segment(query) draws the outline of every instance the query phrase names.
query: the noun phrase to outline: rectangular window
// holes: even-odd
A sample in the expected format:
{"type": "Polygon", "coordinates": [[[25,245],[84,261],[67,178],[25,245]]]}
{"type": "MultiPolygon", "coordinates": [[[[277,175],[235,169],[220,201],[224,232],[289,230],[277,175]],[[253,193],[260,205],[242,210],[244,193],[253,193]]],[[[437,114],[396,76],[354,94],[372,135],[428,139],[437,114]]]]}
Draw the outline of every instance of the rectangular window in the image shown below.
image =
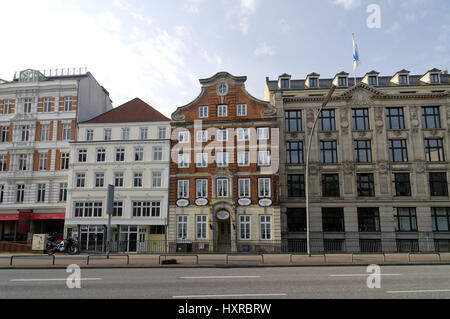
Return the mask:
{"type": "Polygon", "coordinates": [[[196,153],[196,167],[199,168],[204,168],[208,166],[207,160],[208,158],[208,153],[196,153]]]}
{"type": "Polygon", "coordinates": [[[310,78],[309,81],[309,86],[310,88],[314,88],[317,87],[317,78],[310,78]]]}
{"type": "Polygon", "coordinates": [[[137,161],[143,161],[144,159],[144,151],[143,147],[135,147],[134,152],[134,160],[137,161]]]}
{"type": "Polygon", "coordinates": [[[71,124],[69,123],[67,123],[62,125],[62,140],[66,141],[71,139],[71,124]]]}
{"type": "Polygon", "coordinates": [[[196,198],[207,198],[207,190],[208,180],[206,179],[197,179],[196,182],[196,198]]]}
{"type": "Polygon", "coordinates": [[[160,188],[162,185],[162,172],[152,172],[152,187],[155,188],[160,188]]]}
{"type": "Polygon", "coordinates": [[[125,148],[119,147],[121,148],[116,148],[115,151],[115,161],[118,162],[123,162],[125,159],[125,148]]]}
{"type": "Polygon", "coordinates": [[[178,180],[178,185],[177,198],[180,199],[185,199],[189,198],[189,180],[178,180]]]}
{"type": "Polygon", "coordinates": [[[208,116],[208,106],[200,106],[199,109],[199,118],[207,118],[208,116]]]}
{"type": "Polygon", "coordinates": [[[122,172],[115,172],[114,175],[114,183],[115,187],[123,187],[124,185],[124,173],[122,172]]]}
{"type": "Polygon", "coordinates": [[[322,110],[319,117],[319,130],[322,131],[334,131],[336,130],[335,125],[335,110],[333,109],[330,109],[326,110],[322,110]]]}
{"type": "Polygon", "coordinates": [[[395,186],[396,196],[411,196],[410,173],[394,173],[394,180],[395,186]]]}
{"type": "Polygon", "coordinates": [[[356,162],[361,163],[368,163],[372,162],[371,149],[371,141],[369,140],[356,140],[353,142],[354,146],[354,158],[356,162]]]}
{"type": "Polygon", "coordinates": [[[67,198],[67,183],[60,183],[59,186],[59,202],[66,202],[67,198]]]}
{"type": "Polygon", "coordinates": [[[441,127],[440,124],[440,119],[439,108],[440,107],[437,106],[433,107],[422,107],[422,125],[424,129],[436,129],[441,127]]]}
{"type": "Polygon", "coordinates": [[[343,87],[347,86],[347,78],[345,77],[338,77],[338,85],[339,87],[343,87]]]}
{"type": "Polygon", "coordinates": [[[31,113],[32,107],[32,98],[26,98],[22,99],[23,108],[23,112],[26,113],[31,113]]]}
{"type": "Polygon", "coordinates": [[[159,217],[160,215],[161,206],[161,202],[157,201],[151,201],[145,202],[135,201],[137,202],[133,202],[133,206],[132,213],[133,217],[159,217]]]}
{"type": "Polygon", "coordinates": [[[190,163],[190,154],[188,153],[181,153],[183,154],[178,154],[178,168],[188,168],[190,163]]]}
{"type": "Polygon", "coordinates": [[[448,232],[450,229],[450,208],[446,207],[441,207],[437,208],[432,206],[431,210],[432,214],[432,227],[433,231],[438,232],[448,232]]]}
{"type": "Polygon", "coordinates": [[[357,174],[357,188],[358,196],[363,197],[371,197],[375,196],[374,187],[374,177],[372,173],[365,173],[361,174],[357,174]]]}
{"type": "Polygon", "coordinates": [[[287,175],[287,177],[288,197],[305,197],[305,190],[304,175],[302,174],[297,174],[295,175],[287,175]]]}
{"type": "Polygon", "coordinates": [[[105,162],[106,160],[106,149],[97,149],[97,162],[105,162]]]}
{"type": "Polygon", "coordinates": [[[258,197],[261,198],[270,198],[271,196],[271,186],[270,188],[271,179],[269,178],[258,178],[258,197]]]}
{"type": "Polygon", "coordinates": [[[104,173],[95,173],[95,187],[97,188],[104,187],[104,173]]]}
{"type": "MultiPolygon", "coordinates": [[[[306,219],[306,209],[304,208],[287,208],[287,220],[288,232],[293,233],[291,232],[295,232],[299,233],[302,232],[306,232],[307,228],[306,219]]],[[[300,249],[301,251],[301,243],[299,243],[300,249]]],[[[304,247],[304,248],[306,252],[306,247],[304,247]]],[[[297,251],[298,247],[296,250],[297,251]]]]}
{"type": "Polygon", "coordinates": [[[216,162],[218,167],[227,167],[228,165],[228,152],[217,152],[216,157],[216,162]]]}
{"type": "Polygon", "coordinates": [[[304,142],[301,141],[297,142],[286,142],[286,158],[287,164],[302,164],[303,162],[303,143],[304,142]]]}
{"type": "Polygon", "coordinates": [[[115,201],[114,203],[112,216],[115,217],[122,217],[123,215],[123,201],[115,201]]]}
{"type": "Polygon", "coordinates": [[[158,138],[161,139],[166,139],[167,137],[167,129],[164,127],[159,127],[158,130],[158,138]]]}
{"type": "Polygon", "coordinates": [[[143,173],[134,173],[133,176],[133,186],[135,187],[139,187],[139,188],[143,187],[143,173]]]}
{"type": "Polygon", "coordinates": [[[66,152],[65,153],[61,153],[61,162],[60,160],[61,165],[60,169],[63,170],[67,170],[69,169],[69,165],[70,153],[66,152]]]}
{"type": "Polygon", "coordinates": [[[271,216],[267,215],[263,215],[261,216],[260,217],[260,240],[270,240],[271,238],[271,216]]]}
{"type": "Polygon", "coordinates": [[[443,143],[443,139],[425,139],[425,149],[426,157],[427,161],[432,162],[441,162],[445,161],[443,143]]]}
{"type": "Polygon", "coordinates": [[[218,129],[216,132],[217,137],[217,141],[224,142],[224,141],[228,141],[228,133],[227,129],[218,129]]]}
{"type": "Polygon", "coordinates": [[[78,161],[79,163],[83,163],[87,162],[87,149],[79,149],[78,152],[78,161]]]}
{"type": "Polygon", "coordinates": [[[65,97],[64,98],[64,111],[72,111],[73,105],[73,97],[71,96],[67,96],[65,97]]]}
{"type": "Polygon", "coordinates": [[[251,216],[247,215],[243,215],[239,216],[239,239],[242,240],[250,240],[251,238],[251,216]]]}
{"type": "Polygon", "coordinates": [[[430,83],[439,83],[439,74],[433,73],[435,74],[430,74],[430,83]]]}
{"type": "Polygon", "coordinates": [[[48,157],[48,153],[39,153],[39,162],[38,169],[41,171],[47,170],[48,157]]]}
{"type": "Polygon", "coordinates": [[[121,131],[121,139],[124,140],[129,140],[130,138],[130,129],[128,128],[122,128],[121,131]]]}
{"type": "Polygon", "coordinates": [[[45,194],[46,184],[38,184],[37,187],[37,202],[45,202],[45,194]]]}
{"type": "Polygon", "coordinates": [[[388,141],[389,151],[389,158],[391,162],[407,162],[408,160],[407,147],[406,140],[401,139],[403,140],[390,140],[388,141]]]}
{"type": "Polygon", "coordinates": [[[16,202],[18,203],[22,203],[24,202],[25,186],[24,184],[18,184],[17,187],[16,198],[16,202]]]}
{"type": "Polygon", "coordinates": [[[140,139],[143,140],[147,140],[148,138],[148,128],[140,128],[140,139]]]}
{"type": "Polygon", "coordinates": [[[110,129],[104,129],[103,132],[103,140],[106,141],[110,141],[112,138],[112,130],[110,129]]]}
{"type": "Polygon", "coordinates": [[[162,147],[158,146],[152,148],[153,154],[153,160],[156,161],[162,161],[163,157],[162,159],[163,152],[162,147]]]}
{"type": "Polygon", "coordinates": [[[12,101],[11,99],[8,99],[4,100],[4,103],[3,114],[10,114],[11,112],[12,101]]]}
{"type": "Polygon", "coordinates": [[[377,76],[369,76],[368,79],[368,84],[372,86],[377,86],[377,76]]]}
{"type": "Polygon", "coordinates": [[[3,143],[7,143],[9,139],[9,126],[2,126],[1,133],[1,142],[3,143]]]}
{"type": "Polygon", "coordinates": [[[250,133],[249,128],[238,128],[237,131],[237,141],[249,141],[250,139],[250,133]]]}
{"type": "Polygon", "coordinates": [[[377,208],[371,207],[369,208],[357,208],[359,233],[360,232],[380,232],[380,226],[379,209],[377,208]]]}
{"type": "Polygon", "coordinates": [[[269,138],[269,128],[267,127],[263,127],[265,128],[257,128],[257,139],[260,140],[268,140],[269,138]]]}
{"type": "Polygon", "coordinates": [[[239,198],[250,198],[251,196],[250,179],[248,178],[242,178],[238,179],[238,194],[239,198]]]}
{"type": "Polygon", "coordinates": [[[445,172],[432,172],[434,173],[429,173],[430,191],[430,195],[433,196],[448,196],[448,190],[447,177],[445,172]]]}
{"type": "Polygon", "coordinates": [[[270,155],[269,151],[258,151],[258,166],[265,166],[270,165],[270,155]]]}
{"type": "Polygon", "coordinates": [[[320,141],[320,148],[321,162],[324,163],[337,163],[337,145],[336,141],[320,141]]]}
{"type": "Polygon", "coordinates": [[[355,130],[370,130],[369,121],[369,111],[366,107],[362,109],[352,109],[352,129],[355,130]]]}
{"type": "Polygon", "coordinates": [[[45,97],[43,100],[43,112],[51,112],[52,98],[50,97],[45,97]]]}
{"type": "Polygon", "coordinates": [[[77,173],[76,176],[76,187],[79,188],[84,188],[85,186],[85,180],[86,174],[84,173],[77,173]]]}
{"type": "Polygon", "coordinates": [[[30,126],[28,125],[22,125],[21,127],[20,125],[21,135],[21,142],[30,141],[30,126]]]}
{"type": "Polygon", "coordinates": [[[183,240],[187,239],[188,233],[188,216],[178,216],[177,219],[177,239],[179,240],[183,240]]]}
{"type": "Polygon", "coordinates": [[[247,116],[247,105],[245,104],[237,104],[237,116],[247,116]]]}
{"type": "Polygon", "coordinates": [[[207,216],[196,216],[196,239],[207,239],[207,216]]]}
{"type": "Polygon", "coordinates": [[[294,110],[290,111],[285,111],[285,127],[286,132],[301,132],[302,130],[302,111],[300,110],[294,110]]]}
{"type": "Polygon", "coordinates": [[[4,189],[5,189],[4,185],[0,185],[0,203],[3,203],[4,199],[4,189]]]}
{"type": "Polygon", "coordinates": [[[403,208],[394,208],[394,214],[395,230],[398,232],[406,232],[417,231],[417,221],[416,212],[415,208],[407,208],[401,207],[403,208]]]}
{"type": "Polygon", "coordinates": [[[281,88],[289,88],[290,86],[290,80],[288,79],[281,79],[280,82],[281,88]]]}
{"type": "Polygon", "coordinates": [[[26,171],[28,168],[28,155],[24,154],[20,154],[19,157],[19,170],[22,171],[26,171]]]}
{"type": "Polygon", "coordinates": [[[7,157],[7,155],[2,155],[4,154],[0,155],[0,171],[6,171],[7,157]]]}
{"type": "Polygon", "coordinates": [[[399,75],[399,84],[403,85],[407,85],[408,83],[408,75],[399,75]]]}
{"type": "Polygon", "coordinates": [[[189,131],[183,131],[178,133],[178,142],[181,143],[189,143],[189,131]]]}
{"type": "Polygon", "coordinates": [[[388,129],[393,130],[405,129],[403,108],[401,107],[394,107],[392,108],[386,108],[386,121],[387,127],[388,129]]]}
{"type": "Polygon", "coordinates": [[[228,179],[217,179],[217,197],[228,197],[229,190],[228,187],[228,179]]]}
{"type": "Polygon", "coordinates": [[[86,133],[86,141],[92,141],[93,139],[93,134],[94,134],[93,130],[87,130],[86,133]]]}
{"type": "Polygon", "coordinates": [[[322,177],[322,196],[325,197],[339,197],[340,195],[339,180],[339,175],[337,174],[323,174],[322,177]]]}
{"type": "Polygon", "coordinates": [[[217,116],[220,117],[226,117],[227,115],[227,105],[218,105],[217,108],[217,116]]]}
{"type": "Polygon", "coordinates": [[[208,141],[208,132],[205,130],[198,130],[200,131],[196,131],[196,142],[199,143],[204,143],[208,141]]]}
{"type": "Polygon", "coordinates": [[[326,232],[343,232],[345,231],[344,220],[344,213],[343,208],[322,208],[322,219],[323,231],[326,232]]]}
{"type": "Polygon", "coordinates": [[[41,134],[40,139],[42,142],[49,141],[50,139],[50,125],[46,124],[42,125],[41,126],[41,134]]]}
{"type": "Polygon", "coordinates": [[[238,165],[239,167],[243,167],[251,165],[249,163],[249,152],[247,151],[242,151],[237,153],[238,165]]]}

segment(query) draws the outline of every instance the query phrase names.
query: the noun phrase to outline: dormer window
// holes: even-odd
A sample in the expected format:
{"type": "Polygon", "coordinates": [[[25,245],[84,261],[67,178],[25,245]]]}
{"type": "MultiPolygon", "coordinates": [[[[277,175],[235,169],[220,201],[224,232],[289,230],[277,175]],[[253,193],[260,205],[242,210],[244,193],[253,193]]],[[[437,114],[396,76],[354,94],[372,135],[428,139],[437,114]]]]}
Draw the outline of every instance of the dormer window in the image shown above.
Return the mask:
{"type": "Polygon", "coordinates": [[[342,87],[346,87],[347,85],[347,77],[338,77],[338,86],[342,87]]]}
{"type": "Polygon", "coordinates": [[[368,84],[372,86],[377,86],[377,76],[368,76],[368,84]]]}
{"type": "Polygon", "coordinates": [[[407,85],[408,83],[408,75],[404,74],[400,74],[402,75],[399,75],[399,84],[402,85],[407,85]]]}
{"type": "Polygon", "coordinates": [[[310,88],[314,88],[318,86],[317,83],[318,85],[318,79],[316,78],[310,78],[309,81],[309,86],[310,88]]]}
{"type": "Polygon", "coordinates": [[[281,79],[280,82],[280,87],[283,89],[289,88],[290,86],[290,80],[288,79],[281,79]]]}
{"type": "Polygon", "coordinates": [[[430,74],[430,83],[439,83],[439,74],[437,73],[434,73],[430,74]]]}

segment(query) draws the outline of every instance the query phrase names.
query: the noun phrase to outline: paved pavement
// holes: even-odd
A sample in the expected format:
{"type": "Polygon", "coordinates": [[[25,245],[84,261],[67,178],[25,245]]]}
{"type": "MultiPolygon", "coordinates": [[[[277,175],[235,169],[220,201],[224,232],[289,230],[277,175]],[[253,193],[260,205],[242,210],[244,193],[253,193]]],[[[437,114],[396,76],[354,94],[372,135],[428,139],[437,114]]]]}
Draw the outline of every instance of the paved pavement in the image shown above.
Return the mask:
{"type": "Polygon", "coordinates": [[[412,266],[381,266],[380,288],[367,288],[368,272],[366,267],[359,266],[323,267],[211,268],[165,268],[139,269],[135,268],[125,269],[81,269],[81,289],[67,289],[66,282],[68,274],[65,269],[0,269],[0,298],[85,298],[89,299],[106,298],[132,299],[153,298],[184,300],[189,299],[266,299],[341,298],[345,299],[414,298],[450,299],[450,265],[416,265],[412,266]]]}

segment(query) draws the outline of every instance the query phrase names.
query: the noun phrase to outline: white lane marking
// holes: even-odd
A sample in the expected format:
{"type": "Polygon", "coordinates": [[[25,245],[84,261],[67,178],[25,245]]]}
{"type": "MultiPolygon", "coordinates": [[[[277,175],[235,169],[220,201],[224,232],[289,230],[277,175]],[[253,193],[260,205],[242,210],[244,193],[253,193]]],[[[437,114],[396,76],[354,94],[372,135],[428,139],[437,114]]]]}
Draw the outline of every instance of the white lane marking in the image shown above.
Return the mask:
{"type": "Polygon", "coordinates": [[[190,276],[188,277],[177,277],[180,279],[224,279],[241,278],[261,278],[261,276],[190,276]]]}
{"type": "Polygon", "coordinates": [[[227,297],[256,297],[275,296],[285,296],[288,294],[282,293],[276,293],[272,294],[238,294],[218,295],[201,295],[181,296],[173,296],[173,298],[208,298],[227,297]]]}
{"type": "MultiPolygon", "coordinates": [[[[331,277],[366,277],[371,274],[370,273],[366,274],[338,274],[328,275],[331,277]]],[[[379,274],[382,276],[399,276],[403,274],[401,274],[379,274]]]]}
{"type": "Polygon", "coordinates": [[[386,292],[392,294],[405,293],[419,293],[436,292],[450,292],[450,289],[441,289],[439,290],[418,290],[400,291],[388,291],[386,292]]]}
{"type": "MultiPolygon", "coordinates": [[[[41,279],[12,279],[9,281],[14,282],[24,282],[41,281],[67,281],[67,278],[46,278],[48,279],[43,278],[41,279]]],[[[80,278],[81,281],[87,281],[102,280],[102,278],[80,278]]]]}

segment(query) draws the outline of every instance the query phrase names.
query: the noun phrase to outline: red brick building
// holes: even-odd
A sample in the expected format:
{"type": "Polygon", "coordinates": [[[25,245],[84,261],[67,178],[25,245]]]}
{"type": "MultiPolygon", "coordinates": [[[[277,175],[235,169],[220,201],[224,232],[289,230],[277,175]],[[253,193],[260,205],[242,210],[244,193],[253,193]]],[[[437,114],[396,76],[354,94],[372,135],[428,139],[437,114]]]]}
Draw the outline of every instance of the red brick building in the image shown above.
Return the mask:
{"type": "Polygon", "coordinates": [[[252,97],[245,89],[246,77],[236,77],[225,72],[221,72],[208,79],[199,80],[202,86],[201,94],[192,102],[178,109],[172,114],[171,161],[170,174],[169,239],[171,250],[202,251],[273,251],[280,248],[280,221],[278,171],[278,131],[276,121],[276,111],[269,103],[252,97]]]}

